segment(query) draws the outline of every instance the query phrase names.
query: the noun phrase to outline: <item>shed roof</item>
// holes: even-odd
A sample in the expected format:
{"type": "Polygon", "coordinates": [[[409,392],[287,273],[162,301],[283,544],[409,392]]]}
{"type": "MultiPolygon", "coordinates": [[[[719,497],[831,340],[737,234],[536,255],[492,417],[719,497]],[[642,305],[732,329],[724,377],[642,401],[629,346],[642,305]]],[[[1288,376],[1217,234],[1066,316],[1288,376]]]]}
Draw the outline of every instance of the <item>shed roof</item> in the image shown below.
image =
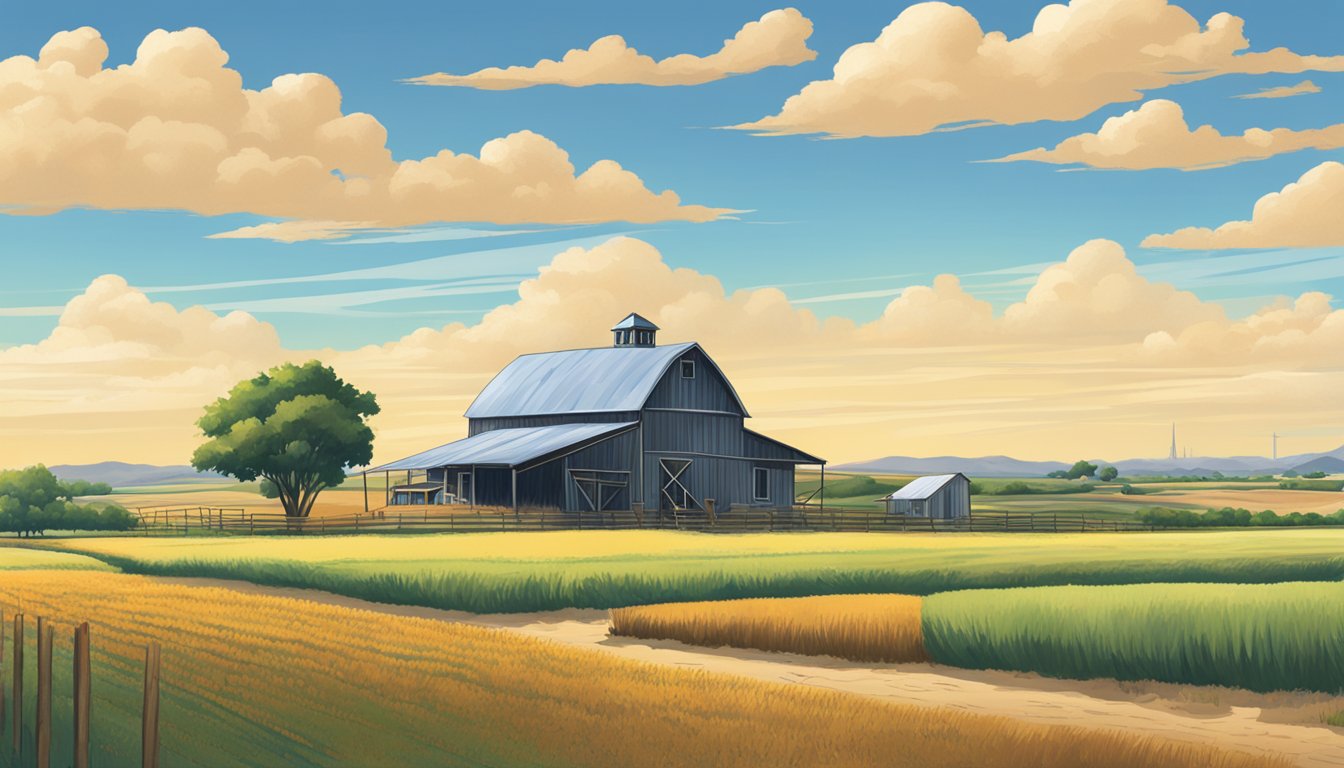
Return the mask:
{"type": "Polygon", "coordinates": [[[916,478],[900,489],[884,498],[900,500],[926,500],[949,483],[955,478],[968,479],[960,473],[924,476],[916,478]]]}
{"type": "MultiPolygon", "coordinates": [[[[685,353],[699,347],[695,342],[651,347],[609,347],[529,354],[518,357],[498,374],[475,399],[464,415],[469,418],[548,415],[574,413],[637,411],[641,409],[666,371],[685,353]]],[[[734,391],[733,396],[745,415],[747,411],[734,391]]]]}
{"type": "Polygon", "coordinates": [[[583,443],[609,437],[634,427],[636,422],[618,423],[584,423],[522,428],[510,428],[487,431],[374,468],[368,471],[421,470],[456,465],[488,465],[514,467],[526,464],[583,443]]]}

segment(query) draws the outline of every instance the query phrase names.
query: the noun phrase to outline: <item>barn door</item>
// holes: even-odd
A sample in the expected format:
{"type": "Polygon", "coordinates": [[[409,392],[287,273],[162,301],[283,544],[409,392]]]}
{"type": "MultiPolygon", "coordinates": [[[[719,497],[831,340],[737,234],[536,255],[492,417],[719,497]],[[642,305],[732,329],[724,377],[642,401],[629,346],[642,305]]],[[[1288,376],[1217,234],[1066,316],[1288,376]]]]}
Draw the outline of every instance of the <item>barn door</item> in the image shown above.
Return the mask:
{"type": "Polygon", "coordinates": [[[579,505],[583,511],[592,511],[599,512],[615,508],[615,503],[629,487],[628,473],[615,471],[570,469],[570,476],[576,487],[579,505]]]}
{"type": "Polygon", "coordinates": [[[688,488],[689,472],[692,463],[690,460],[665,458],[659,460],[660,468],[660,508],[671,511],[676,511],[700,508],[700,505],[688,488]]]}

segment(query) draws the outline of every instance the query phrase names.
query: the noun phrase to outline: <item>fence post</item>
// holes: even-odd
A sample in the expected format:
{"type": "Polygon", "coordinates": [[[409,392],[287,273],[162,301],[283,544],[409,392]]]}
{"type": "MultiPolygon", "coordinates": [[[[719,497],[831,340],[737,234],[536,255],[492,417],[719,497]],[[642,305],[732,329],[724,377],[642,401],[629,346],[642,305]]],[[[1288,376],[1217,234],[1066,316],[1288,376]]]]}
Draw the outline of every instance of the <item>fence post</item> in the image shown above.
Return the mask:
{"type": "Polygon", "coordinates": [[[73,681],[74,719],[73,726],[74,746],[73,768],[89,768],[90,700],[91,693],[90,666],[90,647],[89,624],[85,621],[75,629],[74,638],[73,681]]]}
{"type": "Polygon", "coordinates": [[[24,662],[23,658],[24,636],[24,614],[20,612],[14,616],[13,683],[13,754],[21,760],[23,709],[23,680],[24,662]]]}
{"type": "Polygon", "coordinates": [[[37,670],[38,680],[36,718],[36,768],[49,768],[50,764],[52,697],[52,649],[53,629],[44,617],[39,617],[37,624],[37,670]]]}
{"type": "Polygon", "coordinates": [[[157,768],[159,744],[158,731],[160,660],[160,647],[156,641],[151,641],[146,648],[144,683],[144,692],[142,716],[142,768],[157,768]]]}
{"type": "Polygon", "coordinates": [[[249,535],[253,535],[255,532],[255,514],[249,514],[249,535]]]}

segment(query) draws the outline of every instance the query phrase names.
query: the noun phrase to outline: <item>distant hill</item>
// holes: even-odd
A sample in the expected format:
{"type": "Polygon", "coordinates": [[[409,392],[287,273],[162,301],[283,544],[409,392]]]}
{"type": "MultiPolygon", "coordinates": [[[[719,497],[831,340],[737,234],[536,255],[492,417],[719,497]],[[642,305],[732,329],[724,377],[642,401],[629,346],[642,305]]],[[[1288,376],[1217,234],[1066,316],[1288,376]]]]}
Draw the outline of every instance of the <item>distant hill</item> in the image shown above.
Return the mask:
{"type": "Polygon", "coordinates": [[[214,472],[201,473],[186,465],[160,466],[110,461],[83,465],[55,465],[48,468],[54,475],[63,480],[81,479],[91,482],[104,482],[114,487],[119,487],[217,481],[224,477],[214,472]]]}
{"type": "Polygon", "coordinates": [[[989,456],[973,458],[946,456],[922,458],[903,456],[891,456],[883,458],[834,466],[836,471],[905,475],[921,475],[960,472],[969,476],[986,477],[1041,477],[1052,471],[1068,469],[1071,465],[1060,462],[1020,460],[1005,456],[989,456]]]}
{"type": "MultiPolygon", "coordinates": [[[[1196,475],[1207,476],[1216,472],[1236,476],[1276,474],[1292,468],[1300,473],[1313,471],[1344,472],[1344,445],[1332,451],[1275,458],[1250,456],[1218,457],[1189,457],[1173,459],[1131,459],[1116,461],[1088,458],[1093,464],[1114,466],[1124,475],[1196,475]]],[[[890,456],[834,466],[835,471],[904,475],[919,475],[958,472],[974,477],[1042,477],[1053,471],[1068,469],[1073,462],[1025,461],[1006,456],[963,457],[951,456],[927,457],[890,456]]]]}
{"type": "Polygon", "coordinates": [[[1300,474],[1322,471],[1328,474],[1344,473],[1344,460],[1331,455],[1324,455],[1292,467],[1292,469],[1300,474]]]}

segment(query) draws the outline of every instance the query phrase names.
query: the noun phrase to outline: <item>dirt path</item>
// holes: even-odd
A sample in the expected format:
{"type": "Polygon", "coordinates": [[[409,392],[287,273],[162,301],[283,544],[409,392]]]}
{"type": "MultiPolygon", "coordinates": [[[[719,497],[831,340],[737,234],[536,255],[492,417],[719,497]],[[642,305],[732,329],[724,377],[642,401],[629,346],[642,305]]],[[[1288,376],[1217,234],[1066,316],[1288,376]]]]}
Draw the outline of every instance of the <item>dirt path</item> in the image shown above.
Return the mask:
{"type": "Polygon", "coordinates": [[[458,622],[506,630],[646,662],[739,675],[766,681],[810,685],[921,706],[937,706],[1040,723],[1108,728],[1177,740],[1215,744],[1248,752],[1286,755],[1305,768],[1344,768],[1344,730],[1318,725],[1321,712],[1344,710],[1344,699],[1322,695],[1292,694],[1258,694],[1232,689],[1147,683],[1059,680],[1031,674],[960,669],[928,664],[867,665],[829,658],[725,648],[708,649],[675,642],[612,637],[607,634],[607,611],[575,609],[542,613],[490,615],[375,603],[313,590],[267,587],[239,581],[196,578],[164,578],[160,581],[193,586],[221,587],[245,592],[295,598],[396,615],[458,622]]]}

